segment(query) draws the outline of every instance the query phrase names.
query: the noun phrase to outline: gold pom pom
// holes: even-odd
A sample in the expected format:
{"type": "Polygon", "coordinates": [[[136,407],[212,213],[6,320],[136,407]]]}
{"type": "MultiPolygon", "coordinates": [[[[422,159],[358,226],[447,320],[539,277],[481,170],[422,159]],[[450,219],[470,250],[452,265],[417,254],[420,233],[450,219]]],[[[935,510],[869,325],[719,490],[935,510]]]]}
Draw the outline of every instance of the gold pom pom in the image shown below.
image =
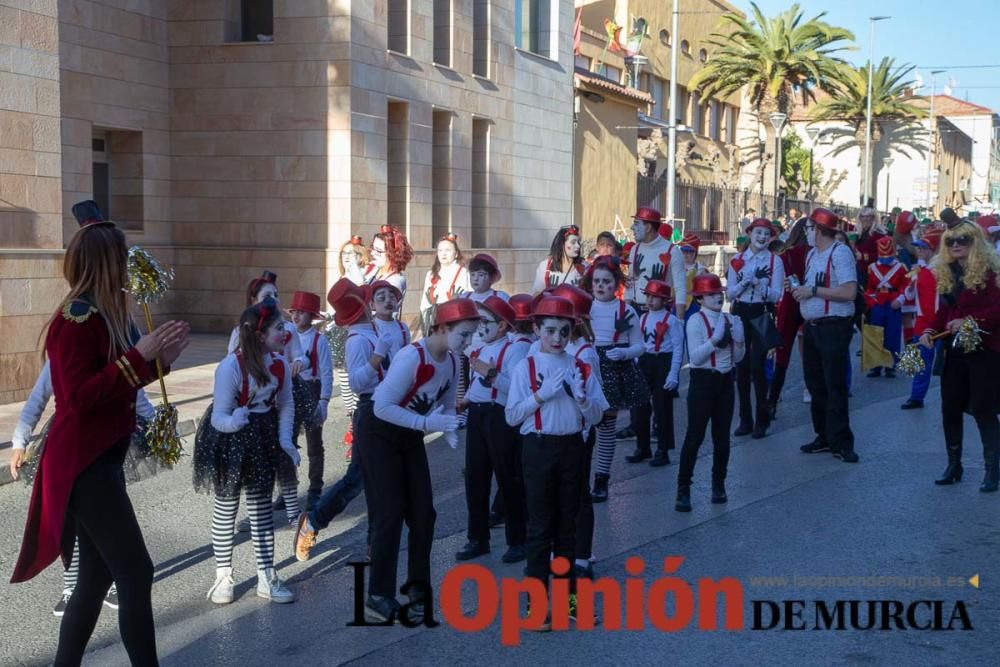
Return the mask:
{"type": "Polygon", "coordinates": [[[178,413],[176,408],[168,403],[156,407],[154,416],[149,422],[146,434],[150,457],[165,465],[174,465],[179,461],[183,450],[177,430],[178,413]]]}
{"type": "Polygon", "coordinates": [[[953,346],[965,353],[971,353],[982,349],[982,334],[986,332],[979,327],[975,319],[971,316],[967,316],[961,324],[953,342],[953,346]]]}
{"type": "Polygon", "coordinates": [[[164,268],[152,255],[138,246],[134,246],[129,249],[127,262],[128,282],[126,289],[140,304],[158,303],[164,296],[170,283],[174,277],[173,270],[164,268]]]}
{"type": "Polygon", "coordinates": [[[899,358],[897,365],[897,369],[902,373],[910,377],[914,377],[925,370],[925,364],[917,344],[910,344],[906,346],[905,350],[899,358]]]}

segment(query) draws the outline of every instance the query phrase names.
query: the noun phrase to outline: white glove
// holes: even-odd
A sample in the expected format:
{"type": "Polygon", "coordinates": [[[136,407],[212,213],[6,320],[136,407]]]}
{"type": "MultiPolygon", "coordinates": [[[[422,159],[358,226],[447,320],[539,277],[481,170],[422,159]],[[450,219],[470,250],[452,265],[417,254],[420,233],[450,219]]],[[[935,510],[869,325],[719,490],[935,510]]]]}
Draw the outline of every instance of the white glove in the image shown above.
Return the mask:
{"type": "Polygon", "coordinates": [[[578,368],[574,366],[574,368],[570,376],[570,386],[572,390],[574,399],[579,403],[582,403],[586,401],[587,397],[584,379],[582,374],[578,368]]]}
{"type": "Polygon", "coordinates": [[[717,326],[713,332],[710,341],[716,346],[721,343],[725,336],[726,328],[725,324],[729,321],[723,315],[719,320],[717,326]]]}
{"type": "Polygon", "coordinates": [[[607,353],[607,359],[614,361],[621,361],[626,359],[626,353],[625,349],[616,347],[608,350],[607,353]]]}
{"type": "Polygon", "coordinates": [[[458,435],[456,431],[447,431],[443,433],[443,435],[445,441],[449,446],[453,450],[457,449],[458,443],[458,435]]]}
{"type": "Polygon", "coordinates": [[[26,449],[29,439],[30,441],[32,430],[28,424],[19,421],[12,436],[12,445],[13,449],[26,449]]]}
{"type": "Polygon", "coordinates": [[[735,322],[734,321],[732,328],[732,335],[734,343],[743,343],[745,339],[744,330],[742,326],[735,322]]]}
{"type": "Polygon", "coordinates": [[[328,402],[324,400],[320,400],[317,404],[313,417],[315,422],[318,424],[322,424],[327,420],[328,414],[328,402]]]}
{"type": "Polygon", "coordinates": [[[672,391],[676,389],[679,385],[678,374],[672,371],[668,375],[663,388],[668,391],[672,391]]]}
{"type": "Polygon", "coordinates": [[[301,461],[301,457],[298,451],[294,446],[288,443],[280,445],[282,448],[292,461],[294,466],[298,467],[301,461]]]}
{"type": "Polygon", "coordinates": [[[385,333],[380,336],[375,345],[374,350],[375,356],[386,357],[394,341],[394,336],[390,333],[385,333]]]}
{"type": "Polygon", "coordinates": [[[456,415],[452,414],[443,414],[444,406],[439,406],[435,411],[425,417],[424,428],[423,430],[428,433],[439,432],[447,433],[457,431],[459,423],[456,415]]]}
{"type": "Polygon", "coordinates": [[[566,373],[565,369],[558,369],[545,378],[536,393],[542,401],[547,401],[555,397],[559,392],[563,391],[563,383],[566,378],[566,373]]]}
{"type": "Polygon", "coordinates": [[[242,407],[237,407],[233,412],[230,418],[230,424],[233,429],[232,433],[240,430],[249,424],[249,409],[244,406],[242,407]]]}

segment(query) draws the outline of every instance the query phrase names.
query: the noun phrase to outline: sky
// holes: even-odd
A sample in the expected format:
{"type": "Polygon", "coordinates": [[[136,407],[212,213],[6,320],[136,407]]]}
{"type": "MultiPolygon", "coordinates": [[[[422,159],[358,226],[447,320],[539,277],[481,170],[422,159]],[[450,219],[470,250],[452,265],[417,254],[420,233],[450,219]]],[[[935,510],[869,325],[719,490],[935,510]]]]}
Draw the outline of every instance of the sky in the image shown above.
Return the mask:
{"type": "MultiPolygon", "coordinates": [[[[936,91],[941,94],[950,77],[954,82],[952,96],[1000,111],[1000,0],[798,0],[806,19],[825,11],[826,22],[852,30],[858,50],[845,53],[844,58],[859,65],[869,60],[870,16],[887,15],[890,19],[875,23],[874,63],[878,63],[883,57],[894,57],[898,63],[906,62],[917,65],[926,85],[917,93],[930,94],[930,69],[947,69],[945,73],[937,75],[936,91]],[[959,66],[992,65],[992,68],[963,69],[959,66]]],[[[793,5],[793,0],[758,0],[757,4],[766,16],[776,15],[793,5]]],[[[736,6],[751,14],[750,0],[729,0],[736,6]]]]}

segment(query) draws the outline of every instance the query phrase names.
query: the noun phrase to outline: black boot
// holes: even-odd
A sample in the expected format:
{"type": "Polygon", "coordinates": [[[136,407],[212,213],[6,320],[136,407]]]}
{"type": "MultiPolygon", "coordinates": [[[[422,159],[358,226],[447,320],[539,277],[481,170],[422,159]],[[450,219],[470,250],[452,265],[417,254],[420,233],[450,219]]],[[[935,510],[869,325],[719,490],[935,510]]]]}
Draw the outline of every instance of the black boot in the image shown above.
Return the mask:
{"type": "Polygon", "coordinates": [[[1000,452],[996,442],[989,445],[984,445],[984,453],[985,475],[982,483],[978,490],[981,492],[988,493],[998,491],[998,483],[1000,483],[1000,452]]]}
{"type": "Polygon", "coordinates": [[[679,512],[688,512],[692,511],[692,508],[690,496],[690,486],[679,486],[677,492],[675,506],[675,510],[679,512]]]}
{"type": "Polygon", "coordinates": [[[671,464],[667,450],[663,449],[658,449],[655,455],[650,462],[649,465],[653,467],[661,467],[671,464]]]}
{"type": "Polygon", "coordinates": [[[956,445],[946,444],[946,449],[948,460],[947,466],[941,478],[935,480],[935,485],[949,485],[961,481],[963,473],[961,462],[962,446],[960,442],[956,445]]]}
{"type": "Polygon", "coordinates": [[[714,504],[721,504],[726,503],[728,499],[727,496],[724,481],[720,480],[718,481],[713,481],[712,486],[712,491],[711,502],[714,504]]]}
{"type": "Polygon", "coordinates": [[[595,475],[594,484],[592,492],[592,503],[602,503],[607,501],[608,497],[608,489],[609,475],[599,473],[595,475]]]}
{"type": "Polygon", "coordinates": [[[737,428],[734,432],[733,435],[737,437],[743,436],[751,434],[754,430],[754,426],[752,420],[747,420],[741,419],[741,420],[737,428]]]}
{"type": "Polygon", "coordinates": [[[624,458],[629,463],[638,463],[644,460],[652,457],[652,451],[648,448],[644,449],[639,447],[638,446],[634,453],[624,458]]]}

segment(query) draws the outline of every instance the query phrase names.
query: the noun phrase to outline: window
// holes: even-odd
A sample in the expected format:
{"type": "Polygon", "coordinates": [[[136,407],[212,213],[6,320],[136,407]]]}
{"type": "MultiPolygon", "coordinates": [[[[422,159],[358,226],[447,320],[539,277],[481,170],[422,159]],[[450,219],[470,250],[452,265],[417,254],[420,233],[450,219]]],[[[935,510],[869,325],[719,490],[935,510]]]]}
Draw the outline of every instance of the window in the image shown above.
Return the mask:
{"type": "Polygon", "coordinates": [[[471,207],[472,247],[482,248],[491,246],[488,235],[490,224],[490,139],[492,122],[487,119],[474,118],[472,124],[472,194],[471,207]]]}
{"type": "Polygon", "coordinates": [[[106,217],[113,220],[124,230],[142,230],[144,222],[143,173],[143,141],[141,132],[95,129],[92,144],[92,181],[93,197],[106,217]]]}
{"type": "Polygon", "coordinates": [[[652,95],[654,99],[652,114],[654,118],[662,119],[666,118],[666,111],[669,99],[669,86],[667,82],[661,78],[650,75],[651,83],[649,88],[644,90],[652,95]]]}
{"type": "Polygon", "coordinates": [[[404,54],[409,54],[410,50],[409,38],[410,34],[410,21],[409,0],[389,0],[388,7],[388,28],[387,49],[404,54]]]}
{"type": "Polygon", "coordinates": [[[433,5],[433,58],[435,63],[452,67],[452,35],[453,23],[452,0],[434,0],[433,5]]]}
{"type": "Polygon", "coordinates": [[[576,67],[588,70],[589,71],[591,67],[592,63],[592,58],[580,54],[576,54],[574,62],[576,67]]]}
{"type": "Polygon", "coordinates": [[[674,111],[675,115],[675,122],[680,125],[688,125],[688,109],[690,101],[690,96],[686,88],[683,86],[677,85],[677,96],[678,108],[674,111]]]}
{"type": "Polygon", "coordinates": [[[554,0],[514,0],[514,19],[515,47],[549,57],[557,52],[555,43],[556,35],[555,14],[553,10],[554,0]]]}
{"type": "Polygon", "coordinates": [[[452,229],[452,209],[451,205],[452,193],[451,179],[452,157],[452,127],[453,115],[451,111],[433,111],[432,118],[432,238],[437,239],[452,229]]]}
{"type": "Polygon", "coordinates": [[[688,40],[682,40],[681,45],[681,52],[685,55],[691,56],[690,48],[690,44],[688,40]]]}
{"type": "Polygon", "coordinates": [[[102,131],[95,131],[95,135],[92,141],[92,195],[106,218],[113,219],[109,201],[110,193],[110,172],[108,164],[108,154],[106,150],[106,134],[102,131]]]}
{"type": "Polygon", "coordinates": [[[473,73],[478,76],[489,78],[490,72],[491,38],[490,25],[491,5],[490,0],[473,0],[473,73]]]}
{"type": "Polygon", "coordinates": [[[409,236],[410,210],[410,181],[408,135],[408,104],[404,102],[391,102],[387,103],[387,132],[386,139],[387,161],[387,222],[405,230],[409,236]]]}
{"type": "Polygon", "coordinates": [[[224,21],[225,41],[230,42],[273,42],[273,0],[226,0],[224,21]]]}
{"type": "Polygon", "coordinates": [[[605,64],[603,67],[603,76],[617,83],[621,83],[622,75],[622,69],[605,64]]]}
{"type": "Polygon", "coordinates": [[[738,108],[730,105],[726,105],[728,117],[729,119],[727,127],[727,135],[726,139],[729,144],[736,145],[738,113],[738,108]]]}
{"type": "Polygon", "coordinates": [[[703,108],[700,102],[700,98],[697,93],[690,93],[691,117],[690,126],[693,132],[699,134],[703,134],[703,117],[702,110],[703,108]]]}
{"type": "Polygon", "coordinates": [[[659,33],[659,38],[662,45],[669,47],[671,44],[670,37],[670,33],[666,29],[662,29],[659,33]]]}
{"type": "Polygon", "coordinates": [[[708,136],[712,139],[717,141],[720,139],[721,113],[721,105],[715,100],[711,100],[709,103],[710,126],[708,136]]]}

